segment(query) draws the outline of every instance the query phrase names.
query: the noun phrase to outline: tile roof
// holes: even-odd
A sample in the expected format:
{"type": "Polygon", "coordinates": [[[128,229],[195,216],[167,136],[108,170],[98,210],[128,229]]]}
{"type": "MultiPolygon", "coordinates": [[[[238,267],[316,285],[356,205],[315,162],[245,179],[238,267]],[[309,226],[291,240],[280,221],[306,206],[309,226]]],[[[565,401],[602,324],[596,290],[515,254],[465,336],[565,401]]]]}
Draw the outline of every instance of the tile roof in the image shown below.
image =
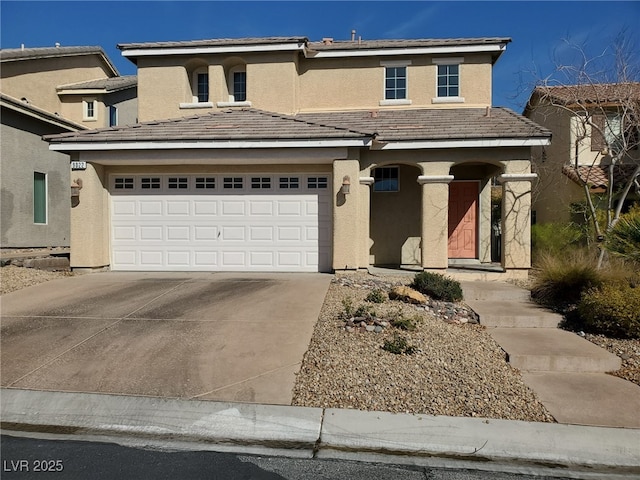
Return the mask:
{"type": "Polygon", "coordinates": [[[547,138],[551,136],[550,131],[506,108],[494,107],[489,110],[489,116],[486,108],[424,109],[338,112],[297,114],[296,118],[310,122],[346,127],[365,132],[377,134],[377,139],[381,141],[425,140],[448,140],[517,138],[529,138],[534,137],[547,138]]]}
{"type": "Polygon", "coordinates": [[[116,45],[120,50],[137,49],[168,48],[195,47],[212,47],[221,46],[244,45],[244,46],[253,45],[291,43],[305,43],[308,41],[307,37],[301,36],[293,36],[289,37],[265,37],[229,38],[207,39],[200,40],[180,41],[147,42],[137,43],[123,43],[116,45]]]}
{"type": "Polygon", "coordinates": [[[111,62],[104,51],[101,46],[61,46],[59,47],[43,47],[27,48],[5,49],[0,49],[0,61],[5,62],[22,61],[27,60],[53,58],[57,58],[70,56],[89,55],[100,55],[114,75],[118,75],[117,69],[111,62]]]}
{"type": "Polygon", "coordinates": [[[367,137],[363,133],[337,126],[323,126],[303,121],[289,116],[253,109],[233,109],[224,111],[202,115],[166,120],[146,122],[135,125],[92,130],[81,133],[63,134],[47,139],[59,142],[130,142],[153,141],[189,141],[270,140],[319,139],[355,139],[367,137]]]}
{"type": "Polygon", "coordinates": [[[347,41],[315,42],[309,42],[308,47],[314,50],[354,50],[377,49],[411,48],[428,47],[464,46],[475,45],[486,45],[505,44],[511,42],[511,39],[507,37],[483,37],[481,38],[458,38],[436,39],[381,39],[377,40],[347,41]]]}
{"type": "Polygon", "coordinates": [[[87,128],[83,125],[55,114],[47,111],[23,101],[5,94],[0,93],[0,102],[2,106],[31,116],[47,122],[59,125],[70,130],[83,130],[87,128]]]}
{"type": "Polygon", "coordinates": [[[597,84],[586,84],[562,86],[546,86],[536,87],[534,94],[542,98],[546,97],[554,101],[564,103],[577,103],[578,101],[588,103],[619,103],[623,100],[633,99],[640,102],[640,82],[627,82],[625,83],[597,84]]]}
{"type": "Polygon", "coordinates": [[[450,140],[520,138],[549,138],[551,132],[506,108],[491,108],[489,117],[485,108],[401,110],[307,113],[290,116],[254,109],[232,109],[225,111],[176,119],[147,122],[135,125],[93,130],[56,136],[48,139],[60,143],[91,142],[194,141],[328,139],[367,139],[374,136],[381,141],[450,140]]]}
{"type": "Polygon", "coordinates": [[[57,87],[57,91],[64,90],[104,89],[108,92],[112,92],[121,90],[136,86],[137,84],[137,75],[130,75],[128,76],[121,76],[94,80],[59,86],[57,87]]]}
{"type": "MultiPolygon", "coordinates": [[[[577,184],[582,186],[583,182],[589,185],[590,189],[596,193],[605,191],[609,184],[608,171],[608,166],[579,166],[576,168],[570,165],[566,165],[562,167],[562,173],[564,174],[577,184]]],[[[629,180],[637,165],[629,164],[617,165],[614,168],[614,183],[623,184],[629,180]]]]}

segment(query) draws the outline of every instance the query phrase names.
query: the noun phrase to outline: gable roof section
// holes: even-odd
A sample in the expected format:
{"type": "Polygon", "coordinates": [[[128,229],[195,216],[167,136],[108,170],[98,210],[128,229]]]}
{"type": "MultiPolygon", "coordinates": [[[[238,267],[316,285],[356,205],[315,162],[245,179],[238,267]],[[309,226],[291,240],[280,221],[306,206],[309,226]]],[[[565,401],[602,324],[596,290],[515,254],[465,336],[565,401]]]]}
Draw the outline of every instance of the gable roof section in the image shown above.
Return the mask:
{"type": "Polygon", "coordinates": [[[101,46],[70,46],[68,47],[44,47],[30,48],[8,49],[0,49],[0,62],[11,62],[64,57],[88,55],[96,55],[100,56],[102,60],[113,75],[118,77],[119,73],[111,62],[104,51],[101,46]]]}
{"type": "Polygon", "coordinates": [[[129,75],[88,81],[58,86],[56,89],[60,94],[71,93],[74,91],[82,91],[81,93],[87,93],[83,91],[101,91],[104,93],[109,93],[127,89],[137,86],[137,75],[129,75]]]}
{"type": "Polygon", "coordinates": [[[367,138],[366,134],[338,126],[325,126],[299,120],[294,117],[253,109],[233,109],[209,114],[167,120],[146,122],[130,126],[101,129],[44,137],[49,141],[60,146],[59,150],[110,149],[175,148],[239,148],[289,146],[361,146],[367,138]]]}
{"type": "Polygon", "coordinates": [[[221,112],[162,121],[153,121],[125,127],[116,127],[45,137],[55,150],[90,150],[176,148],[235,148],[357,146],[381,149],[438,148],[467,147],[547,145],[551,135],[549,131],[505,108],[488,109],[433,109],[308,113],[290,116],[253,109],[232,109],[221,112]]]}
{"type": "Polygon", "coordinates": [[[0,104],[3,108],[7,108],[42,121],[71,131],[78,130],[84,130],[88,128],[81,124],[72,121],[58,115],[54,114],[8,95],[0,93],[0,104]]]}

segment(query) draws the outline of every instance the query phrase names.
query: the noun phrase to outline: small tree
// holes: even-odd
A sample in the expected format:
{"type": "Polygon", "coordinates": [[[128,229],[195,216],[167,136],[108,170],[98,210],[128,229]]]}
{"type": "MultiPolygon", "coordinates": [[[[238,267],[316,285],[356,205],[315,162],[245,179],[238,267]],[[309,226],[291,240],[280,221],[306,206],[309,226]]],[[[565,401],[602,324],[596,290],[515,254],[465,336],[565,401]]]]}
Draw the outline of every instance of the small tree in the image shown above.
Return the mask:
{"type": "Polygon", "coordinates": [[[555,71],[544,78],[538,80],[528,110],[551,106],[569,114],[573,131],[574,147],[572,164],[564,167],[570,177],[582,186],[587,206],[587,216],[593,227],[596,242],[601,245],[598,267],[602,266],[605,255],[604,242],[618,222],[626,200],[633,191],[640,195],[640,83],[640,62],[638,58],[638,50],[629,36],[622,32],[613,42],[598,55],[589,56],[584,46],[564,42],[570,54],[555,62],[555,71]],[[600,187],[605,215],[597,215],[597,205],[590,187],[597,183],[600,187]],[[580,155],[587,143],[596,153],[587,168],[580,161],[580,155]]]}

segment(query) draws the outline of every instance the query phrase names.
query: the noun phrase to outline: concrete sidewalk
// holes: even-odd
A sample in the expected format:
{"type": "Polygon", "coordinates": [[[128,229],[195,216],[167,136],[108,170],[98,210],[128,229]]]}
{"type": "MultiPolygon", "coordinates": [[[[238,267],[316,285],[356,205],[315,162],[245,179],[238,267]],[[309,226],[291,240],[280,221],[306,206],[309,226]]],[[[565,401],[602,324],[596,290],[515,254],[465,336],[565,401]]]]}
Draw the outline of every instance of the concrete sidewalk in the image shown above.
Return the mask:
{"type": "Polygon", "coordinates": [[[529,300],[529,291],[508,284],[495,282],[462,282],[465,301],[480,316],[480,323],[488,327],[488,331],[506,353],[509,363],[523,372],[523,379],[559,423],[616,427],[640,428],[640,387],[628,381],[605,373],[620,369],[621,361],[619,357],[570,332],[558,328],[561,316],[535,305],[529,300]]]}
{"type": "Polygon", "coordinates": [[[539,474],[576,478],[629,478],[640,474],[640,430],[566,425],[474,418],[449,417],[286,406],[92,394],[3,389],[1,393],[1,411],[2,425],[6,432],[17,430],[71,435],[76,438],[113,441],[130,445],[271,454],[307,458],[334,458],[445,467],[455,466],[493,471],[522,472],[533,469],[539,474]]]}

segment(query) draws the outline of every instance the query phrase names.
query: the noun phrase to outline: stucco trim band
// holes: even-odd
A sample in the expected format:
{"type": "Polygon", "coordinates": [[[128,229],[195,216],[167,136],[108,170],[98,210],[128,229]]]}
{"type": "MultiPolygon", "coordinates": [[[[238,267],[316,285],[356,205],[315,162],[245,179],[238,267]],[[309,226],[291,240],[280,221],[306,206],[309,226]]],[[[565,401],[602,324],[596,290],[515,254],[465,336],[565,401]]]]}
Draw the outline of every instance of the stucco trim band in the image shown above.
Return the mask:
{"type": "Polygon", "coordinates": [[[503,183],[512,181],[516,182],[520,181],[524,181],[533,182],[539,176],[535,173],[529,173],[527,174],[503,174],[498,176],[497,179],[500,183],[503,183]]]}
{"type": "Polygon", "coordinates": [[[445,183],[447,184],[454,180],[454,175],[421,175],[417,177],[417,181],[420,185],[436,183],[445,183]]]}

